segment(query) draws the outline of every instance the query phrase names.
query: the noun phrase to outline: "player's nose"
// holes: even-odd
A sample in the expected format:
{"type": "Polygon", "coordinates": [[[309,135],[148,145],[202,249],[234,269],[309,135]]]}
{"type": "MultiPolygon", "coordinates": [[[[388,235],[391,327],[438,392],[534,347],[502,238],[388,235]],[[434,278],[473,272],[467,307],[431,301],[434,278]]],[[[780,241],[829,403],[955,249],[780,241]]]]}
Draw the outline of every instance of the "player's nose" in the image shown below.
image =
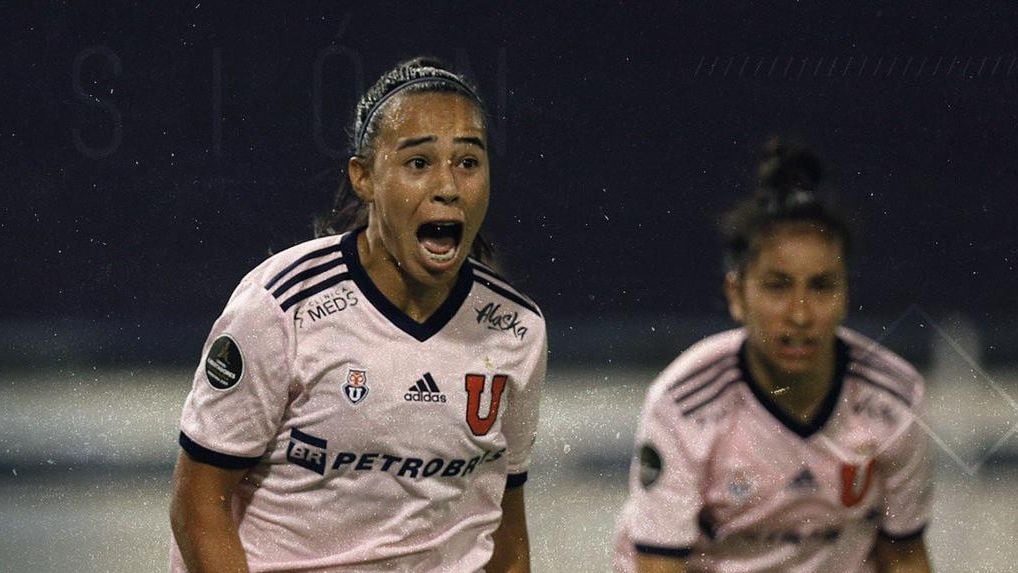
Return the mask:
{"type": "Polygon", "coordinates": [[[807,296],[797,295],[790,300],[786,314],[789,321],[796,326],[807,326],[812,322],[814,315],[814,310],[811,302],[807,296]]]}
{"type": "Polygon", "coordinates": [[[435,186],[432,195],[432,200],[439,203],[446,204],[454,203],[460,198],[459,183],[454,172],[454,166],[451,160],[443,164],[437,171],[435,186]]]}

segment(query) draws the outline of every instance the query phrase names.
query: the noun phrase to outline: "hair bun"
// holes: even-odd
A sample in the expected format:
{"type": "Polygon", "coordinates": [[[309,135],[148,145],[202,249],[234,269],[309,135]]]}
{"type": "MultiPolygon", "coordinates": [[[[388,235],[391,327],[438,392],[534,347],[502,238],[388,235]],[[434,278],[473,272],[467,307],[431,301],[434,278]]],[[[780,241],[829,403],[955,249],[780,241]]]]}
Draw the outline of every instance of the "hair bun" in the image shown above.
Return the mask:
{"type": "Polygon", "coordinates": [[[787,207],[789,202],[796,203],[813,201],[813,195],[823,176],[823,167],[819,158],[811,151],[800,145],[787,142],[775,136],[765,144],[757,173],[759,198],[765,202],[787,207]]]}

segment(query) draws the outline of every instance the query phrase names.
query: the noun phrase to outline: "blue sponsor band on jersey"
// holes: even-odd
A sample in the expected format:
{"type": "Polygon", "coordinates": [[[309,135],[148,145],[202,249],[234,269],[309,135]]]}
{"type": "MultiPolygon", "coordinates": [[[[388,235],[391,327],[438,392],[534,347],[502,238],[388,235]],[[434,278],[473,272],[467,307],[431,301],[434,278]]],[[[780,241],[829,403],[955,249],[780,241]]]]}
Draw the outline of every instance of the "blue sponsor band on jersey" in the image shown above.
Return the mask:
{"type": "Polygon", "coordinates": [[[470,459],[433,457],[429,459],[414,456],[400,455],[383,452],[353,452],[343,451],[333,454],[329,453],[327,440],[306,434],[293,428],[287,450],[287,461],[325,476],[326,472],[376,471],[389,473],[398,477],[414,479],[436,477],[448,478],[469,476],[482,464],[500,459],[505,453],[505,448],[496,451],[485,450],[470,459]]]}

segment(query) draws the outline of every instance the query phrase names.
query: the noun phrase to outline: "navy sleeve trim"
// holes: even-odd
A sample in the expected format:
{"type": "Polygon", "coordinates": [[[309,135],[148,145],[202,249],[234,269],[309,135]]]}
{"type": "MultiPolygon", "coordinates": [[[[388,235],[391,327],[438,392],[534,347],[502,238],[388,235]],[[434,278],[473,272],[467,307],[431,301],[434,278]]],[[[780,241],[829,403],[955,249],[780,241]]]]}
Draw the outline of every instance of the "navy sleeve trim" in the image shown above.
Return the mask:
{"type": "Polygon", "coordinates": [[[646,555],[653,555],[677,558],[684,558],[689,556],[692,552],[691,547],[682,547],[676,548],[655,546],[636,543],[634,545],[637,552],[646,555]]]}
{"type": "Polygon", "coordinates": [[[245,457],[229,455],[216,452],[198,444],[181,432],[178,441],[180,445],[189,456],[196,461],[207,464],[226,469],[245,469],[253,467],[259,463],[261,457],[245,457]]]}
{"type": "Polygon", "coordinates": [[[926,528],[926,524],[924,524],[915,531],[899,534],[891,534],[882,529],[879,531],[879,535],[884,538],[893,542],[904,542],[913,541],[922,537],[926,528]]]}
{"type": "Polygon", "coordinates": [[[524,472],[519,474],[508,474],[506,482],[506,489],[516,488],[524,485],[528,479],[528,472],[524,472]]]}

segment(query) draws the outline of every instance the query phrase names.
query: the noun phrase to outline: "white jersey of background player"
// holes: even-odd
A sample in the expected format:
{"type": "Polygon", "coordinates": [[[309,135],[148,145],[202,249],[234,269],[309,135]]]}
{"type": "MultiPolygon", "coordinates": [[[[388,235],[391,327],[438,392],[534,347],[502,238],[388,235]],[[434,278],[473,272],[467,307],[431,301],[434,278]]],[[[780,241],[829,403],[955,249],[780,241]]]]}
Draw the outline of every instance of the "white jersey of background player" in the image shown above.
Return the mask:
{"type": "Polygon", "coordinates": [[[923,398],[923,380],[907,363],[865,338],[844,328],[839,331],[836,381],[815,419],[805,424],[785,414],[753,379],[745,364],[745,332],[741,329],[712,336],[687,351],[658,378],[648,393],[637,436],[638,453],[630,479],[631,495],[621,520],[617,562],[619,570],[633,571],[634,552],[686,557],[690,570],[723,571],[875,571],[872,561],[865,565],[878,534],[897,539],[915,538],[923,532],[930,512],[930,465],[925,435],[913,417],[923,398]]]}
{"type": "Polygon", "coordinates": [[[885,348],[839,325],[847,313],[849,234],[846,224],[811,193],[820,178],[819,163],[811,153],[773,141],[763,166],[759,191],[727,216],[723,227],[728,268],[724,287],[731,314],[744,328],[712,336],[687,350],[657,379],[648,392],[636,438],[637,453],[630,474],[630,496],[619,519],[614,562],[617,571],[816,572],[929,571],[923,536],[931,508],[931,463],[927,437],[919,421],[923,400],[923,381],[913,368],[885,348]]]}
{"type": "Polygon", "coordinates": [[[522,494],[536,432],[540,388],[545,373],[547,333],[538,308],[485,265],[467,256],[487,206],[488,180],[485,130],[476,95],[455,75],[416,59],[383,76],[359,118],[366,127],[358,135],[359,149],[374,145],[375,161],[367,161],[367,151],[350,162],[351,182],[369,208],[367,228],[309,241],[272,257],[244,278],[211,332],[182,415],[180,442],[185,453],[178,463],[172,516],[176,541],[172,570],[186,571],[185,560],[212,570],[294,571],[497,571],[529,560],[522,494]],[[203,488],[231,478],[233,487],[211,491],[232,492],[228,511],[204,517],[203,488]],[[235,538],[214,542],[206,537],[235,526],[235,538]]]}

